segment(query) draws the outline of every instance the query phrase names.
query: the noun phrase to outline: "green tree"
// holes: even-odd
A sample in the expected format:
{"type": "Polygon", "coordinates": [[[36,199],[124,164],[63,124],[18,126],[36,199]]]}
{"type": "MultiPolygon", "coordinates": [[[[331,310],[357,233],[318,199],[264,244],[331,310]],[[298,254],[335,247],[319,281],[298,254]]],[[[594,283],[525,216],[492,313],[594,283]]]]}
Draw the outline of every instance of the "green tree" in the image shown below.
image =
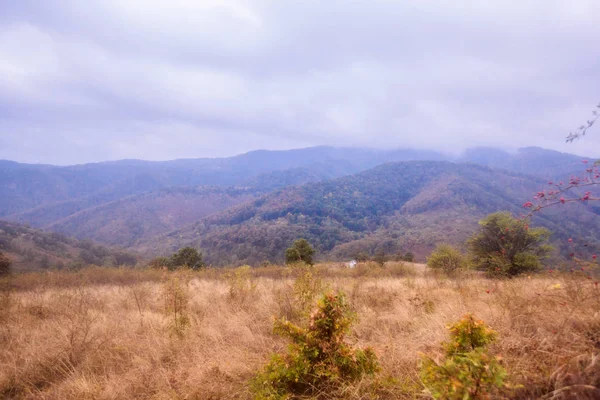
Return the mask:
{"type": "Polygon", "coordinates": [[[552,247],[546,243],[551,233],[543,228],[530,228],[528,219],[516,219],[508,212],[499,212],[489,215],[480,222],[480,229],[468,240],[467,244],[473,265],[477,269],[486,271],[492,274],[515,276],[523,273],[535,271],[541,269],[541,261],[552,251],[552,247]]]}
{"type": "Polygon", "coordinates": [[[458,249],[448,244],[439,244],[427,259],[427,265],[431,268],[441,270],[447,274],[451,274],[459,269],[464,267],[465,263],[465,259],[462,253],[458,249]]]}
{"type": "Polygon", "coordinates": [[[287,264],[298,262],[304,262],[307,264],[314,265],[313,258],[315,251],[306,239],[299,239],[294,242],[292,246],[285,250],[285,260],[287,264]]]}
{"type": "Polygon", "coordinates": [[[172,255],[171,258],[169,267],[172,268],[184,267],[188,267],[194,270],[197,270],[205,267],[205,263],[203,262],[202,255],[199,251],[191,247],[184,247],[177,252],[172,255]]]}
{"type": "Polygon", "coordinates": [[[10,274],[11,270],[11,260],[1,252],[0,253],[0,276],[6,275],[10,274]]]}

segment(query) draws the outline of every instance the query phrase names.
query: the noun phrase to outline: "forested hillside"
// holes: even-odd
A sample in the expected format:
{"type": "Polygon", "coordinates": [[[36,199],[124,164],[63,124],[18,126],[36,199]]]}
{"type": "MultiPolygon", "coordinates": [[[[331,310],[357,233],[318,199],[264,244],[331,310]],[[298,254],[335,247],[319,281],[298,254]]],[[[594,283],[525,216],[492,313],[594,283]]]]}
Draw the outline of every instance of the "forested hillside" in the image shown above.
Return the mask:
{"type": "Polygon", "coordinates": [[[89,240],[79,241],[54,232],[45,232],[25,226],[0,220],[0,252],[4,253],[11,259],[13,270],[18,271],[36,270],[53,268],[57,269],[70,268],[77,268],[90,265],[118,266],[125,265],[134,265],[141,257],[129,252],[107,248],[96,244],[89,240]]]}
{"type": "MultiPolygon", "coordinates": [[[[304,237],[314,244],[323,257],[345,259],[353,257],[358,253],[382,251],[393,254],[410,250],[422,258],[437,243],[444,241],[461,244],[475,229],[480,218],[491,212],[507,210],[517,214],[523,212],[522,205],[546,182],[528,176],[471,164],[457,164],[446,162],[405,162],[387,164],[359,174],[327,181],[286,188],[204,219],[191,227],[140,245],[140,251],[152,253],[166,253],[184,245],[191,245],[204,249],[208,261],[215,264],[257,263],[263,260],[281,261],[283,251],[295,238],[304,237]]],[[[537,218],[538,222],[554,230],[557,238],[576,232],[591,238],[598,235],[600,224],[600,216],[591,208],[584,208],[577,218],[566,222],[562,216],[544,214],[537,218]]]]}
{"type": "MultiPolygon", "coordinates": [[[[402,188],[394,188],[395,182],[375,187],[371,183],[357,193],[334,190],[328,180],[351,175],[390,161],[422,160],[423,165],[437,166],[440,160],[451,157],[433,152],[413,150],[383,150],[316,147],[306,149],[283,151],[256,151],[234,157],[217,159],[196,159],[155,162],[129,160],[64,167],[22,164],[0,160],[0,218],[82,239],[91,239],[107,245],[130,246],[152,242],[155,237],[174,231],[183,230],[201,220],[207,235],[205,245],[210,248],[221,247],[222,239],[209,239],[215,230],[234,225],[237,220],[244,222],[240,229],[263,229],[240,216],[255,208],[264,224],[271,220],[281,224],[291,214],[289,229],[283,235],[295,236],[301,234],[315,238],[323,250],[342,257],[365,244],[372,250],[381,241],[371,236],[381,234],[381,223],[400,224],[408,229],[413,224],[421,225],[412,237],[420,237],[420,232],[432,228],[424,225],[431,216],[417,223],[413,211],[401,213],[402,218],[390,221],[390,213],[399,212],[404,203],[416,196],[410,203],[419,215],[428,213],[441,202],[446,205],[444,216],[459,213],[468,214],[470,223],[474,218],[471,210],[474,192],[481,207],[495,211],[495,204],[489,203],[497,186],[484,185],[458,193],[466,200],[451,203],[457,194],[455,187],[469,188],[469,182],[461,182],[462,176],[452,178],[447,174],[428,177],[428,168],[423,167],[421,176],[415,171],[408,171],[405,178],[413,181],[402,182],[402,188]],[[212,228],[213,220],[204,218],[280,189],[302,184],[319,182],[310,189],[291,189],[266,198],[276,203],[257,207],[250,202],[239,210],[226,212],[214,221],[218,227],[212,228]],[[438,200],[435,192],[427,184],[449,193],[444,199],[438,200]],[[232,221],[227,221],[223,215],[235,214],[232,221]],[[294,198],[302,198],[303,204],[291,202],[294,198]],[[299,226],[311,226],[307,233],[299,226]],[[283,208],[280,204],[290,204],[291,209],[283,208]],[[330,192],[336,194],[334,199],[328,197],[330,192]],[[305,190],[315,190],[313,196],[305,190]]],[[[565,178],[581,169],[581,157],[537,148],[527,148],[511,153],[498,149],[478,148],[466,151],[458,160],[497,168],[543,179],[565,178]]],[[[521,177],[527,190],[507,195],[513,206],[528,199],[531,192],[538,190],[542,181],[534,183],[534,178],[521,177]]],[[[398,240],[385,248],[408,247],[429,248],[429,241],[422,239],[398,240]]],[[[266,253],[262,250],[250,259],[275,258],[283,244],[270,243],[266,253]]],[[[249,250],[241,250],[240,256],[227,255],[244,261],[249,250]]],[[[388,176],[377,176],[378,180],[389,181],[388,176]]],[[[426,237],[435,237],[435,231],[426,237]]]]}
{"type": "MultiPolygon", "coordinates": [[[[350,149],[323,147],[314,147],[305,149],[282,151],[256,151],[229,158],[187,159],[159,162],[128,160],[61,167],[57,166],[25,164],[0,160],[0,218],[22,213],[33,208],[78,199],[85,199],[80,203],[76,203],[71,210],[80,210],[87,206],[93,206],[109,201],[166,187],[183,186],[215,185],[223,187],[243,185],[263,174],[292,169],[304,168],[309,173],[319,179],[323,179],[346,175],[367,169],[387,161],[426,159],[440,159],[441,155],[433,152],[410,150],[396,150],[392,151],[361,149],[350,149]]],[[[29,223],[37,224],[37,220],[33,219],[29,223]]]]}

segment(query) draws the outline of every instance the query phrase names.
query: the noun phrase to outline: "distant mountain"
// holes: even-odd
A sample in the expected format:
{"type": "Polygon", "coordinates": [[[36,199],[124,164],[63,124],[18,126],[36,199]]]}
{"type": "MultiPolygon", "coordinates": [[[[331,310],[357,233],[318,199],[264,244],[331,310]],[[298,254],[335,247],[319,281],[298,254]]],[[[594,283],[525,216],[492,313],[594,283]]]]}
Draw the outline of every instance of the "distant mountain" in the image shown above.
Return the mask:
{"type": "MultiPolygon", "coordinates": [[[[388,161],[442,158],[439,153],[411,150],[396,150],[392,151],[361,149],[349,149],[325,147],[315,147],[305,149],[282,151],[256,151],[228,158],[179,160],[160,162],[128,160],[64,167],[24,164],[0,160],[0,218],[41,227],[50,227],[77,213],[119,200],[165,188],[184,187],[192,188],[209,185],[224,187],[249,187],[263,192],[285,186],[333,178],[358,172],[388,161]]],[[[85,232],[85,227],[77,231],[67,231],[73,234],[85,232]]],[[[189,222],[196,221],[191,214],[189,222]]]]}
{"type": "Polygon", "coordinates": [[[19,214],[14,214],[8,217],[13,221],[24,224],[31,224],[50,231],[59,232],[80,239],[87,238],[107,245],[125,247],[133,246],[138,240],[151,238],[183,227],[204,217],[232,206],[261,196],[277,188],[316,181],[324,180],[324,173],[315,172],[302,168],[267,173],[256,176],[235,187],[201,186],[194,187],[178,186],[160,189],[113,200],[112,193],[105,190],[93,195],[77,199],[43,205],[19,214]]]}
{"type": "Polygon", "coordinates": [[[569,176],[574,174],[579,175],[583,171],[582,162],[585,158],[571,154],[534,147],[530,147],[518,149],[514,154],[500,149],[480,147],[468,149],[457,161],[462,162],[469,162],[504,169],[542,178],[548,180],[566,180],[569,176]]]}
{"type": "MultiPolygon", "coordinates": [[[[532,193],[544,185],[546,181],[521,174],[478,165],[428,161],[391,163],[351,176],[281,189],[251,202],[240,205],[201,220],[193,226],[139,245],[138,249],[146,254],[168,253],[182,246],[191,245],[204,250],[208,261],[214,264],[258,263],[263,260],[281,261],[284,249],[296,238],[303,237],[315,245],[322,257],[346,259],[353,257],[360,251],[373,252],[381,248],[389,253],[412,251],[422,258],[439,242],[460,244],[476,229],[478,220],[491,212],[507,210],[518,214],[522,212],[522,204],[531,198],[532,193]]],[[[584,208],[564,219],[562,215],[546,213],[536,218],[536,222],[555,230],[555,238],[563,238],[575,233],[590,240],[600,240],[600,214],[593,209],[584,208]]]]}
{"type": "Polygon", "coordinates": [[[441,159],[441,155],[434,152],[411,150],[393,150],[349,149],[325,147],[314,147],[305,149],[282,151],[255,151],[229,158],[199,159],[187,159],[159,162],[128,160],[62,167],[45,165],[23,164],[0,160],[0,217],[17,214],[39,206],[92,196],[104,196],[108,201],[165,187],[184,186],[216,185],[222,187],[239,185],[261,174],[297,168],[304,168],[311,172],[327,178],[355,173],[385,162],[422,159],[441,159]]]}
{"type": "Polygon", "coordinates": [[[139,257],[133,253],[112,249],[98,245],[88,240],[80,241],[67,237],[59,233],[51,233],[45,232],[25,226],[0,220],[0,251],[8,256],[12,261],[14,271],[24,271],[54,268],[74,268],[87,265],[103,265],[108,266],[135,265],[139,257]]]}
{"type": "MultiPolygon", "coordinates": [[[[440,153],[406,149],[402,150],[384,150],[321,147],[284,151],[256,151],[229,158],[201,159],[189,159],[159,162],[128,160],[64,167],[23,164],[0,160],[0,218],[49,230],[61,232],[81,239],[88,238],[110,245],[132,246],[141,241],[184,227],[229,207],[261,196],[271,191],[290,186],[324,181],[357,173],[388,162],[410,161],[419,160],[433,163],[449,159],[440,153]]],[[[480,164],[547,179],[564,179],[581,170],[581,157],[537,148],[524,148],[514,153],[488,148],[477,148],[466,151],[460,161],[480,164]]]]}

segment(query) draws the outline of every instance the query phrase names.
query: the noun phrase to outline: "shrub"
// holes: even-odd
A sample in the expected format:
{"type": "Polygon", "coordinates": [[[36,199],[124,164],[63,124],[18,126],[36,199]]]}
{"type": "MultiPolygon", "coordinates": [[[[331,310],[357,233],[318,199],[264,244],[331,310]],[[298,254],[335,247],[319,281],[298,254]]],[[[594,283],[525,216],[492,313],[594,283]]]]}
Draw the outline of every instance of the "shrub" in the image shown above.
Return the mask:
{"type": "Polygon", "coordinates": [[[229,285],[229,298],[240,305],[246,304],[249,300],[253,300],[256,293],[256,284],[253,280],[251,266],[245,265],[239,267],[232,271],[227,273],[226,277],[229,285]]]}
{"type": "Polygon", "coordinates": [[[293,287],[293,292],[299,312],[300,315],[308,314],[312,305],[316,299],[317,296],[323,291],[324,285],[322,281],[315,273],[314,268],[304,268],[304,271],[295,279],[293,287]]]}
{"type": "Polygon", "coordinates": [[[206,266],[202,259],[202,254],[197,250],[191,247],[186,247],[181,249],[177,252],[172,255],[168,266],[172,269],[180,267],[187,267],[193,270],[198,270],[206,266]]]}
{"type": "Polygon", "coordinates": [[[421,367],[421,378],[426,387],[434,398],[451,400],[474,399],[486,398],[499,388],[503,388],[506,372],[497,359],[488,353],[487,346],[495,341],[497,334],[481,321],[474,319],[472,315],[466,315],[461,321],[449,327],[451,340],[444,345],[445,351],[445,358],[440,364],[427,357],[423,359],[421,367]]]}
{"type": "Polygon", "coordinates": [[[294,242],[292,246],[285,250],[285,258],[286,264],[294,263],[302,261],[310,265],[314,265],[313,258],[315,252],[311,245],[304,239],[299,239],[294,242]]]}
{"type": "Polygon", "coordinates": [[[373,258],[373,261],[377,263],[380,267],[383,267],[387,261],[388,259],[384,251],[380,250],[376,252],[373,258]]]}
{"type": "Polygon", "coordinates": [[[0,276],[9,275],[11,271],[11,260],[1,252],[0,253],[0,276]]]}
{"type": "Polygon", "coordinates": [[[541,269],[541,261],[552,251],[552,247],[543,243],[548,240],[550,232],[543,228],[530,228],[528,220],[524,219],[515,219],[509,212],[502,212],[489,215],[480,222],[479,232],[475,233],[467,243],[469,251],[474,267],[492,274],[515,276],[523,273],[535,271],[541,269]]]}
{"type": "Polygon", "coordinates": [[[182,337],[186,330],[190,324],[190,319],[188,313],[188,304],[189,300],[188,287],[188,282],[186,281],[184,276],[176,276],[174,275],[165,280],[163,284],[163,288],[164,310],[165,314],[168,318],[169,328],[172,334],[182,337]]]}
{"type": "Polygon", "coordinates": [[[314,396],[337,388],[360,378],[366,374],[373,374],[379,370],[376,356],[371,348],[357,349],[352,347],[344,341],[354,319],[344,296],[340,294],[327,294],[321,299],[310,317],[308,328],[301,328],[284,319],[276,321],[274,329],[276,333],[291,339],[292,343],[289,347],[287,354],[276,354],[260,373],[256,375],[251,384],[256,399],[285,399],[294,396],[314,396]]]}
{"type": "Polygon", "coordinates": [[[293,264],[293,269],[290,276],[296,276],[293,284],[287,285],[282,289],[275,290],[279,310],[279,315],[290,321],[299,322],[308,317],[316,299],[324,292],[326,287],[315,268],[304,264],[293,264]]]}
{"type": "Polygon", "coordinates": [[[157,269],[167,268],[171,268],[171,262],[170,258],[166,257],[155,257],[148,263],[148,267],[150,268],[157,269]]]}
{"type": "Polygon", "coordinates": [[[441,270],[447,274],[452,274],[465,265],[465,261],[464,257],[460,251],[454,247],[448,244],[439,244],[427,259],[427,265],[431,268],[441,270]]]}

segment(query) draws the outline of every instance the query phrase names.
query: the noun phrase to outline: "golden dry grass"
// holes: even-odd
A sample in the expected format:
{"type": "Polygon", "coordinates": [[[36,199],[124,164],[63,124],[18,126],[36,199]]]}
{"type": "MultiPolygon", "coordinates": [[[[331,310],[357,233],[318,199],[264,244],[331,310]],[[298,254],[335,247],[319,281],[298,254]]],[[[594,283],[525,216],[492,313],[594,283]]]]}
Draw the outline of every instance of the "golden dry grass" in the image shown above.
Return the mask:
{"type": "MultiPolygon", "coordinates": [[[[230,271],[178,272],[112,270],[93,269],[76,273],[31,274],[15,276],[0,290],[0,398],[57,399],[249,399],[248,381],[267,361],[271,353],[284,350],[287,341],[272,334],[273,317],[289,314],[294,302],[294,271],[278,267],[268,267],[236,275],[230,271]],[[173,290],[179,290],[182,297],[174,301],[173,290]],[[174,308],[184,317],[178,321],[174,308]]],[[[396,377],[381,398],[427,398],[419,379],[418,364],[422,352],[435,357],[440,352],[440,343],[447,339],[446,325],[471,312],[499,332],[499,339],[493,350],[502,356],[512,384],[517,387],[504,392],[506,398],[550,398],[553,391],[576,385],[599,385],[600,361],[591,357],[600,352],[600,289],[590,279],[568,275],[542,275],[502,281],[471,275],[447,278],[430,274],[422,269],[395,264],[383,269],[370,266],[348,271],[333,265],[318,266],[316,274],[328,288],[344,290],[359,317],[350,339],[358,345],[374,347],[382,366],[381,377],[396,377]]],[[[556,398],[582,398],[568,390],[554,393],[556,398]]],[[[348,393],[348,398],[365,398],[358,388],[356,393],[348,393]]]]}

